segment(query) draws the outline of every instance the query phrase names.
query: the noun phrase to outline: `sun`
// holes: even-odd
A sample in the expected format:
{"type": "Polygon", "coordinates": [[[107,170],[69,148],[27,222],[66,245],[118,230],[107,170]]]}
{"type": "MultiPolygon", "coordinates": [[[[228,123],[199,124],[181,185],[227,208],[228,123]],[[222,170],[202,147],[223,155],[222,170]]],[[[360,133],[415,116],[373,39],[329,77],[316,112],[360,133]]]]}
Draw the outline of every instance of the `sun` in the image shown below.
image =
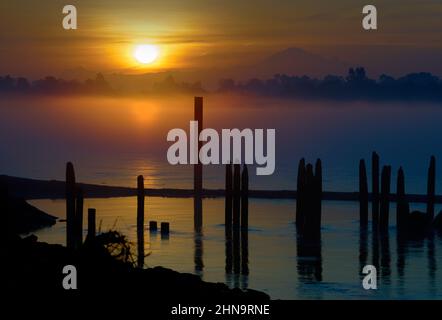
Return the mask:
{"type": "Polygon", "coordinates": [[[142,45],[138,45],[135,49],[133,55],[134,53],[134,58],[140,63],[144,64],[148,64],[152,63],[158,58],[159,54],[159,50],[157,46],[148,44],[144,44],[142,45]]]}

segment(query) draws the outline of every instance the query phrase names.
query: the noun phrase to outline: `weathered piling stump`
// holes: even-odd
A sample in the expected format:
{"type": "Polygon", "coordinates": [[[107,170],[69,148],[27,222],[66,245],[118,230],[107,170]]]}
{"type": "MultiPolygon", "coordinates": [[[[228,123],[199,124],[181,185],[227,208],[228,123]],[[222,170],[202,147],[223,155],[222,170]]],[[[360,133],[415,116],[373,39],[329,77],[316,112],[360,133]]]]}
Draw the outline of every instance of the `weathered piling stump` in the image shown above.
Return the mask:
{"type": "Polygon", "coordinates": [[[296,214],[297,218],[296,225],[299,234],[312,240],[320,237],[322,202],[322,165],[320,159],[317,160],[313,171],[313,164],[306,164],[303,158],[299,164],[298,170],[297,195],[297,212],[296,214]]]}
{"type": "Polygon", "coordinates": [[[249,186],[249,181],[247,165],[244,165],[241,178],[241,228],[243,231],[247,231],[248,227],[248,208],[249,186]]]}
{"type": "Polygon", "coordinates": [[[435,207],[435,198],[436,176],[436,161],[434,156],[432,156],[430,162],[430,164],[428,170],[427,194],[427,215],[429,223],[433,222],[434,217],[435,207]]]}
{"type": "Polygon", "coordinates": [[[75,195],[76,187],[74,165],[69,161],[66,166],[66,246],[69,248],[75,248],[75,218],[76,214],[75,203],[75,195]]]}
{"type": "Polygon", "coordinates": [[[396,221],[398,232],[402,232],[407,227],[408,223],[409,209],[409,205],[406,199],[405,186],[405,181],[404,172],[401,166],[398,172],[397,178],[396,207],[397,208],[396,215],[396,221]]]}
{"type": "Polygon", "coordinates": [[[75,246],[77,249],[80,248],[83,242],[83,206],[84,202],[83,191],[81,188],[77,188],[76,199],[76,206],[75,211],[76,209],[75,220],[75,246]]]}
{"type": "Polygon", "coordinates": [[[304,217],[303,215],[304,211],[303,202],[305,195],[304,196],[305,180],[306,169],[305,166],[305,159],[303,158],[299,161],[298,170],[297,182],[296,203],[296,225],[300,230],[304,224],[304,217]]]}
{"type": "Polygon", "coordinates": [[[321,227],[322,205],[322,193],[323,189],[322,182],[322,163],[320,159],[317,159],[315,166],[315,197],[314,201],[315,225],[315,230],[319,231],[321,227]]]}
{"type": "Polygon", "coordinates": [[[88,211],[88,227],[87,238],[90,240],[94,239],[96,235],[96,209],[92,208],[89,208],[88,211]]]}
{"type": "Polygon", "coordinates": [[[240,210],[241,190],[240,164],[234,164],[233,188],[233,228],[235,229],[240,227],[240,210]]]}
{"type": "Polygon", "coordinates": [[[157,221],[149,221],[149,228],[150,232],[156,232],[158,229],[157,221]]]}
{"type": "Polygon", "coordinates": [[[368,225],[368,186],[366,168],[365,161],[361,158],[359,165],[359,193],[360,215],[360,226],[364,226],[368,225]]]}
{"type": "Polygon", "coordinates": [[[169,222],[161,222],[161,234],[164,235],[169,235],[170,229],[170,227],[169,222]]]}
{"type": "Polygon", "coordinates": [[[305,196],[305,214],[304,212],[305,220],[304,227],[305,235],[310,235],[314,233],[314,205],[313,203],[315,198],[314,193],[315,189],[314,186],[314,179],[313,166],[310,164],[306,164],[306,173],[305,196]]]}
{"type": "Polygon", "coordinates": [[[379,155],[375,152],[373,152],[372,155],[372,217],[373,227],[376,228],[378,227],[379,219],[379,176],[380,164],[379,155]]]}
{"type": "Polygon", "coordinates": [[[232,165],[227,163],[226,167],[225,182],[225,224],[226,232],[227,234],[228,230],[232,228],[232,210],[233,184],[232,169],[232,165]]]}
{"type": "Polygon", "coordinates": [[[389,217],[390,195],[391,173],[391,166],[384,166],[382,170],[381,179],[381,185],[380,208],[380,229],[384,232],[388,231],[389,221],[389,217]]]}

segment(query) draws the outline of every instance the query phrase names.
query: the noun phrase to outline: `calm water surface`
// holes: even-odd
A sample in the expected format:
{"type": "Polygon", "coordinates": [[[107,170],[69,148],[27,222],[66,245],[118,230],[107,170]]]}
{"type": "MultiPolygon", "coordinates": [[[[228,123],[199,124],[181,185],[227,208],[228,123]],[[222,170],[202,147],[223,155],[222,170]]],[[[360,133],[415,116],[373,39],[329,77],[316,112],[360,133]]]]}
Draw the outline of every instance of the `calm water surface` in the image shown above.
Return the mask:
{"type": "MultiPolygon", "coordinates": [[[[233,287],[259,289],[277,299],[442,299],[442,238],[437,236],[423,241],[413,241],[401,246],[397,246],[396,237],[394,206],[392,208],[389,238],[375,238],[369,233],[366,239],[359,233],[358,204],[346,202],[324,202],[321,253],[316,258],[298,256],[296,230],[294,225],[295,201],[285,200],[250,200],[250,221],[248,241],[248,276],[226,274],[226,245],[224,231],[224,203],[222,199],[208,199],[203,201],[203,235],[195,234],[193,228],[193,199],[146,198],[146,226],[149,220],[168,221],[172,224],[169,239],[161,239],[160,234],[151,234],[147,229],[145,239],[145,252],[151,254],[145,259],[146,267],[162,265],[179,271],[200,274],[205,281],[224,282],[233,287]],[[379,265],[379,291],[367,291],[362,288],[360,271],[365,264],[379,265]]],[[[116,229],[127,235],[136,244],[136,198],[112,198],[108,199],[87,199],[84,206],[97,208],[97,220],[101,226],[101,230],[116,229]]],[[[52,243],[65,243],[65,223],[58,223],[53,227],[36,232],[40,239],[52,243]]],[[[33,200],[32,204],[54,215],[64,218],[65,202],[60,200],[33,200]]],[[[423,209],[418,204],[412,208],[423,209]]]]}

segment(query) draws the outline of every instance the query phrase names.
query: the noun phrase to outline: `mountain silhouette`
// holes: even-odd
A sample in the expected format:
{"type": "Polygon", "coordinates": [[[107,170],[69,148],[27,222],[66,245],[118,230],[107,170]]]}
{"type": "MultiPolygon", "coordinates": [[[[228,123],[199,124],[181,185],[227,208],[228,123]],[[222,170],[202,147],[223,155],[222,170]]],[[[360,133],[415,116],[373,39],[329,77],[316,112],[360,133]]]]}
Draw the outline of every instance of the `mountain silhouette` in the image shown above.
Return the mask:
{"type": "Polygon", "coordinates": [[[273,54],[253,66],[252,65],[253,71],[255,77],[267,77],[272,76],[275,74],[287,74],[300,76],[305,75],[321,77],[327,74],[345,74],[348,69],[348,64],[345,63],[338,60],[325,57],[312,53],[300,48],[292,47],[273,54]]]}

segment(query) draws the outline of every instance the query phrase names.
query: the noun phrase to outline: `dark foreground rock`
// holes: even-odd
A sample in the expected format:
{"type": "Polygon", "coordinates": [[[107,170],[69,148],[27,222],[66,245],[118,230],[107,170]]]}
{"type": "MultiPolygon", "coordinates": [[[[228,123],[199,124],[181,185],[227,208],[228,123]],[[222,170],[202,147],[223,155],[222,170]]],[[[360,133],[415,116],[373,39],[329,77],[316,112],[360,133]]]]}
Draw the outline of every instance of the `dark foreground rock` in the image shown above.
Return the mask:
{"type": "Polygon", "coordinates": [[[147,269],[136,268],[131,261],[129,253],[124,246],[119,246],[119,241],[109,240],[111,238],[118,239],[119,235],[110,233],[98,236],[95,241],[86,241],[83,247],[77,251],[72,251],[60,245],[54,245],[38,242],[36,237],[32,236],[22,239],[16,236],[10,237],[7,263],[10,271],[10,275],[6,279],[8,289],[17,292],[25,291],[28,293],[57,292],[61,294],[84,293],[100,294],[102,296],[117,296],[134,294],[154,300],[173,301],[261,301],[269,301],[269,296],[263,293],[252,290],[243,291],[239,289],[231,289],[222,283],[210,283],[202,281],[200,277],[190,274],[179,273],[169,269],[158,267],[147,269]],[[65,265],[72,265],[77,268],[78,284],[78,290],[64,290],[62,284],[65,275],[62,271],[65,265]]]}
{"type": "Polygon", "coordinates": [[[49,215],[27,203],[24,199],[16,197],[10,196],[6,188],[0,186],[0,210],[1,218],[6,220],[8,233],[15,234],[22,234],[27,233],[46,227],[50,227],[56,223],[56,217],[49,215]]]}

